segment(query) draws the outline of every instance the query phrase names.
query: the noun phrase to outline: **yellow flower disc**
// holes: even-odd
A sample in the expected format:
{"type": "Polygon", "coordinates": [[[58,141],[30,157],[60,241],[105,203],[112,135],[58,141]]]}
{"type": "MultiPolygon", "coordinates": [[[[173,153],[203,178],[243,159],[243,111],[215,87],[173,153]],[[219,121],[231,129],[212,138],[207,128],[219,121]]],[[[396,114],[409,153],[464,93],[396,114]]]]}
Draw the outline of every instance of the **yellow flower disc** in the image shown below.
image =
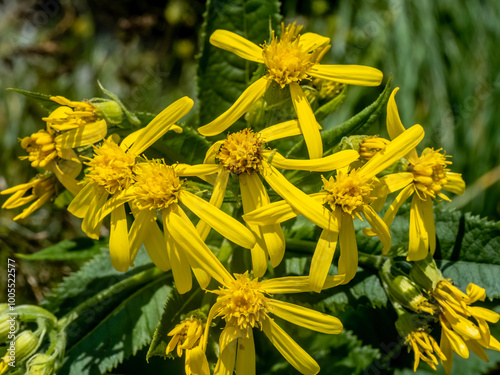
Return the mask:
{"type": "Polygon", "coordinates": [[[244,130],[229,135],[216,155],[217,160],[222,164],[225,169],[233,173],[238,174],[244,173],[249,174],[262,170],[262,161],[263,157],[262,150],[263,141],[258,134],[249,129],[244,129],[244,130]]]}
{"type": "Polygon", "coordinates": [[[143,163],[137,164],[135,170],[136,174],[134,178],[133,193],[135,197],[135,202],[140,209],[157,209],[161,210],[166,209],[170,204],[178,202],[178,195],[182,185],[173,167],[165,165],[164,161],[154,160],[143,163]]]}
{"type": "Polygon", "coordinates": [[[443,149],[435,150],[431,148],[426,148],[422,153],[420,157],[410,158],[410,164],[408,167],[408,171],[414,174],[414,184],[420,197],[425,200],[429,196],[435,198],[437,194],[439,194],[443,187],[448,181],[446,175],[449,171],[446,167],[452,162],[445,159],[449,156],[439,152],[443,149]]]}
{"type": "Polygon", "coordinates": [[[331,177],[327,181],[323,176],[323,190],[327,192],[326,203],[328,203],[333,211],[335,211],[337,207],[344,212],[354,216],[359,216],[358,210],[361,210],[364,205],[370,205],[376,198],[370,196],[373,186],[360,176],[357,170],[353,170],[348,173],[345,173],[339,170],[336,177],[331,177]]]}
{"type": "Polygon", "coordinates": [[[94,157],[86,163],[91,168],[88,174],[88,178],[107,190],[111,194],[127,189],[131,184],[133,180],[133,169],[135,162],[136,156],[131,153],[127,153],[114,142],[110,139],[104,141],[100,147],[94,147],[94,157]]]}
{"type": "Polygon", "coordinates": [[[50,162],[57,157],[56,145],[54,141],[54,135],[42,129],[30,136],[26,137],[21,140],[21,145],[29,154],[30,156],[20,157],[21,160],[28,159],[31,163],[31,167],[45,167],[50,162]]]}

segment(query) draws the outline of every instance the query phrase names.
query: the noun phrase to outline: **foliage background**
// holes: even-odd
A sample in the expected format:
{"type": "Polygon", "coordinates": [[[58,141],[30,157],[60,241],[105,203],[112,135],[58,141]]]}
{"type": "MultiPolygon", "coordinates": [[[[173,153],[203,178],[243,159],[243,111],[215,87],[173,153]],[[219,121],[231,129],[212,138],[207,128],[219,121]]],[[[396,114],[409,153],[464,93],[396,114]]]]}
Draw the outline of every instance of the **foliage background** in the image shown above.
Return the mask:
{"type": "MultiPolygon", "coordinates": [[[[371,1],[283,0],[281,5],[285,21],[295,20],[307,29],[332,38],[332,49],[325,57],[325,62],[370,65],[382,70],[386,78],[393,74],[393,85],[401,87],[397,100],[403,122],[407,127],[418,122],[425,127],[427,145],[442,147],[453,156],[453,170],[462,172],[468,187],[465,195],[454,200],[455,207],[492,219],[500,219],[499,187],[500,171],[500,129],[496,122],[500,115],[500,81],[498,45],[500,38],[500,2],[445,1],[371,1]]],[[[97,80],[121,98],[128,108],[156,113],[181,95],[196,97],[196,55],[199,50],[198,35],[206,2],[192,0],[99,2],[91,0],[62,1],[48,0],[40,2],[7,0],[0,4],[0,73],[1,90],[10,87],[64,96],[76,100],[103,95],[97,85],[97,80]]],[[[13,212],[0,210],[0,263],[14,253],[29,254],[67,238],[82,237],[78,222],[62,208],[46,207],[19,223],[12,222],[13,212]]],[[[22,152],[17,139],[33,133],[44,125],[40,119],[43,113],[37,104],[11,91],[2,91],[0,98],[0,190],[27,181],[34,172],[17,158],[22,152]]],[[[50,288],[82,264],[78,262],[29,262],[18,258],[18,303],[40,303],[50,288]]],[[[383,324],[389,309],[371,310],[372,324],[363,325],[363,346],[356,337],[344,336],[345,343],[332,343],[340,348],[338,359],[348,362],[392,358],[391,349],[378,351],[377,337],[394,337],[394,328],[383,324]]],[[[340,111],[326,119],[323,126],[328,129],[342,122],[374,100],[382,90],[351,87],[346,101],[340,111]]],[[[369,307],[361,307],[344,313],[347,326],[353,328],[369,307]]],[[[383,117],[372,133],[384,133],[385,121],[383,117]]],[[[144,356],[137,356],[128,366],[133,370],[135,361],[140,369],[144,356]]],[[[211,2],[215,8],[230,5],[228,1],[216,0],[211,2]]],[[[193,112],[187,122],[197,128],[197,116],[193,112]]],[[[398,356],[393,361],[411,362],[408,356],[398,356]]],[[[172,362],[158,361],[155,366],[171,366],[172,362]]],[[[387,366],[370,367],[382,374],[387,366]]],[[[346,374],[353,368],[346,364],[346,374]]],[[[0,278],[5,279],[3,267],[0,278]]]]}

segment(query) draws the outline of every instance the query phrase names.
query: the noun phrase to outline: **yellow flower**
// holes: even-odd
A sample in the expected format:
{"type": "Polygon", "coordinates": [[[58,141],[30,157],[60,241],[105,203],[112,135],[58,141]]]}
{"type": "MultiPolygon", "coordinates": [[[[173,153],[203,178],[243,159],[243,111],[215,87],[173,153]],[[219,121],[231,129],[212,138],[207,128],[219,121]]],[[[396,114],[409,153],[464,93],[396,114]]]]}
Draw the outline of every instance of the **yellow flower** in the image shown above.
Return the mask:
{"type": "Polygon", "coordinates": [[[375,176],[398,160],[419,143],[424,135],[423,127],[416,125],[404,132],[387,145],[383,151],[377,153],[365,164],[361,168],[350,170],[346,168],[339,170],[335,178],[323,179],[324,185],[322,191],[308,197],[320,204],[328,204],[329,209],[321,205],[321,215],[311,215],[309,204],[296,195],[299,199],[293,200],[289,199],[290,194],[281,194],[273,180],[268,179],[269,184],[286,200],[265,206],[243,216],[244,220],[251,224],[268,225],[282,222],[301,214],[323,229],[315,250],[311,263],[309,277],[311,290],[320,292],[332,261],[337,243],[340,245],[340,256],[338,266],[339,274],[344,274],[346,283],[354,277],[357,269],[358,257],[356,240],[353,221],[355,217],[362,219],[361,214],[366,218],[375,233],[380,237],[385,253],[390,249],[391,241],[389,229],[371,206],[375,198],[374,187],[377,180],[375,176]]]}
{"type": "Polygon", "coordinates": [[[408,352],[413,349],[414,355],[414,371],[416,372],[420,360],[422,360],[435,370],[438,363],[436,355],[443,361],[446,361],[446,357],[433,337],[429,333],[424,330],[417,330],[419,331],[414,331],[408,334],[405,340],[405,343],[408,347],[408,352]]]}
{"type": "Polygon", "coordinates": [[[68,211],[78,217],[83,218],[82,229],[88,236],[95,239],[99,237],[100,227],[105,216],[99,215],[99,211],[106,211],[107,205],[113,208],[107,212],[111,213],[110,240],[109,248],[113,265],[118,271],[126,271],[129,267],[131,258],[128,235],[126,211],[124,205],[124,194],[133,182],[133,173],[136,157],[145,150],[169,130],[182,131],[182,129],[173,124],[190,111],[194,103],[189,97],[183,97],[165,109],[144,128],[129,135],[118,145],[110,138],[99,147],[94,147],[95,156],[86,163],[90,167],[85,179],[84,186],[68,207],[68,211]],[[116,203],[122,199],[121,205],[116,203]]]}
{"type": "MultiPolygon", "coordinates": [[[[205,349],[210,323],[215,317],[222,317],[226,323],[219,339],[219,355],[214,374],[232,374],[234,369],[239,374],[255,374],[255,349],[253,335],[253,328],[260,328],[276,348],[291,365],[303,374],[317,374],[320,370],[318,364],[280,327],[271,319],[271,313],[294,324],[319,332],[330,334],[338,334],[342,332],[343,326],[339,319],[310,309],[279,300],[269,298],[274,293],[296,293],[310,291],[307,277],[291,277],[279,278],[261,281],[249,279],[248,272],[244,274],[237,274],[224,282],[224,286],[213,292],[218,295],[217,300],[210,310],[203,343],[205,349]]],[[[330,276],[325,284],[325,288],[329,288],[339,284],[344,278],[337,276],[330,276]]]]}
{"type": "MultiPolygon", "coordinates": [[[[135,164],[132,179],[129,186],[120,194],[111,199],[95,214],[96,220],[101,220],[110,212],[114,212],[128,201],[135,219],[129,231],[129,263],[132,264],[141,244],[144,243],[150,257],[161,270],[172,270],[178,292],[183,294],[192,288],[191,266],[201,286],[206,287],[209,281],[208,274],[221,282],[221,273],[227,272],[209,249],[192,223],[178,203],[181,203],[212,228],[231,241],[245,248],[252,248],[256,240],[249,229],[235,219],[184,188],[181,183],[174,166],[167,166],[163,161],[153,160],[135,164]],[[163,225],[163,235],[156,222],[159,212],[163,225]]],[[[123,231],[110,234],[110,244],[114,242],[117,234],[125,237],[127,228],[125,222],[123,231]]]]}
{"type": "Polygon", "coordinates": [[[484,348],[500,351],[500,342],[491,335],[488,323],[497,323],[500,318],[500,314],[485,308],[477,306],[469,306],[473,303],[479,300],[484,301],[486,295],[484,289],[472,283],[467,286],[466,294],[461,291],[457,288],[447,279],[442,279],[430,293],[440,307],[439,318],[442,329],[440,346],[447,360],[443,360],[442,362],[447,374],[450,374],[453,362],[453,350],[463,358],[468,358],[470,350],[483,360],[488,362],[488,358],[484,348]],[[471,321],[473,317],[477,324],[471,321]]]}
{"type": "Polygon", "coordinates": [[[201,339],[203,335],[203,324],[199,319],[193,318],[188,318],[183,321],[167,334],[169,336],[173,336],[166,349],[166,353],[167,355],[177,347],[176,353],[180,358],[185,350],[185,367],[186,375],[210,375],[209,366],[205,354],[200,347],[201,339]]]}
{"type": "Polygon", "coordinates": [[[104,128],[104,134],[105,136],[107,126],[105,120],[98,117],[98,109],[92,103],[84,101],[85,102],[71,101],[61,96],[54,96],[49,99],[61,105],[57,110],[53,112],[50,116],[42,119],[47,122],[47,127],[59,131],[71,130],[83,127],[94,127],[101,130],[104,128]]]}
{"type": "Polygon", "coordinates": [[[22,206],[28,203],[33,202],[29,207],[24,209],[22,213],[16,216],[14,220],[23,219],[41,207],[53,197],[56,193],[56,180],[54,175],[49,172],[37,176],[27,183],[23,184],[4,190],[0,193],[1,195],[14,194],[6,200],[2,206],[5,209],[10,209],[22,206]]]}
{"type": "Polygon", "coordinates": [[[212,122],[198,129],[201,134],[208,136],[216,135],[224,131],[241,117],[256,102],[263,96],[273,81],[277,82],[282,89],[287,84],[290,90],[292,102],[298,117],[300,129],[303,135],[311,158],[320,158],[323,154],[323,147],[318,124],[308,101],[299,83],[304,79],[318,78],[348,84],[368,86],[378,86],[382,79],[382,73],[378,70],[370,67],[354,65],[320,65],[319,61],[329,47],[330,39],[313,33],[299,34],[302,28],[294,24],[285,27],[282,23],[282,31],[280,40],[273,35],[271,42],[260,47],[232,32],[225,30],[217,30],[210,36],[210,43],[217,47],[230,51],[247,60],[265,64],[267,70],[267,74],[248,87],[237,100],[232,107],[212,122]]]}
{"type": "MultiPolygon", "coordinates": [[[[228,135],[226,140],[215,142],[208,151],[203,165],[184,167],[180,164],[178,173],[183,176],[202,175],[208,176],[217,173],[215,180],[209,180],[215,184],[210,202],[217,207],[221,207],[230,173],[237,175],[239,183],[244,213],[248,213],[270,203],[268,195],[259,175],[263,177],[275,191],[285,199],[291,200],[304,206],[303,210],[308,217],[314,217],[326,227],[330,221],[329,215],[320,204],[292,185],[281,175],[277,168],[314,171],[329,171],[346,166],[358,159],[358,153],[353,150],[342,151],[321,159],[303,160],[295,160],[287,159],[275,151],[263,149],[264,143],[289,136],[300,134],[300,128],[296,119],[269,127],[257,133],[247,129],[228,135]]],[[[283,258],[285,247],[285,240],[283,232],[279,224],[257,225],[253,223],[247,225],[258,240],[251,250],[254,276],[261,277],[266,272],[269,258],[273,267],[278,266],[283,258]]],[[[198,226],[203,239],[208,235],[209,229],[205,223],[201,222],[198,226]]]]}
{"type": "MultiPolygon", "coordinates": [[[[410,150],[406,156],[409,163],[406,172],[393,174],[381,179],[381,184],[386,186],[385,196],[392,192],[402,189],[386,212],[383,219],[386,224],[390,226],[403,202],[413,195],[411,204],[410,217],[409,243],[407,260],[412,261],[424,259],[429,251],[433,254],[436,247],[436,240],[433,210],[433,199],[439,197],[445,200],[451,201],[441,190],[446,190],[456,194],[464,194],[465,184],[460,174],[451,172],[447,167],[451,163],[441,149],[437,150],[426,148],[419,157],[415,149],[410,150]]],[[[400,120],[395,100],[395,96],[399,88],[396,88],[392,93],[388,102],[387,115],[387,130],[392,140],[405,130],[400,120]]],[[[364,234],[373,235],[368,230],[364,234]]]]}

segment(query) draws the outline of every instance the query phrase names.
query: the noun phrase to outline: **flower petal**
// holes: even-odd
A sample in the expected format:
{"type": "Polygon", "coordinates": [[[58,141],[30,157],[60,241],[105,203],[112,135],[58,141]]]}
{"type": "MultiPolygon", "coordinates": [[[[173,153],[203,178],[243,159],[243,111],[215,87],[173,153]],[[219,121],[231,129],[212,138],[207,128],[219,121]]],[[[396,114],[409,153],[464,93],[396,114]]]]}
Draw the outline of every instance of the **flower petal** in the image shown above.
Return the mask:
{"type": "Polygon", "coordinates": [[[105,120],[99,120],[93,123],[89,123],[83,126],[79,126],[78,128],[65,132],[55,137],[55,142],[58,147],[65,148],[75,148],[89,145],[100,141],[105,138],[107,131],[107,124],[105,120]]]}
{"type": "Polygon", "coordinates": [[[182,249],[187,253],[190,263],[195,265],[203,269],[214,278],[222,284],[228,286],[234,279],[201,239],[196,229],[185,213],[177,206],[172,208],[168,215],[163,214],[165,227],[182,249]]]}
{"type": "MultiPolygon", "coordinates": [[[[322,158],[306,160],[290,159],[286,159],[280,153],[275,153],[270,163],[277,168],[283,169],[300,170],[322,172],[331,171],[348,166],[351,163],[355,161],[359,158],[358,152],[354,150],[346,150],[344,151],[340,151],[334,154],[322,158]]],[[[272,152],[268,151],[263,153],[265,158],[272,152]]]]}
{"type": "Polygon", "coordinates": [[[312,222],[324,229],[328,229],[334,231],[338,230],[337,223],[329,210],[320,203],[303,192],[290,183],[278,170],[269,164],[265,163],[264,177],[269,184],[281,197],[285,199],[292,208],[301,213],[312,222]]]}
{"type": "Polygon", "coordinates": [[[321,158],[323,154],[323,147],[321,135],[318,129],[319,125],[316,120],[314,114],[305,94],[297,83],[291,83],[289,87],[293,105],[298,118],[300,127],[311,159],[316,158],[321,158]]]}
{"type": "Polygon", "coordinates": [[[243,219],[248,223],[254,224],[265,225],[280,223],[288,220],[300,215],[300,212],[296,211],[289,205],[287,201],[283,200],[265,205],[255,210],[243,215],[243,219]]]}
{"type": "Polygon", "coordinates": [[[379,180],[381,184],[385,185],[387,188],[387,193],[391,193],[400,190],[404,188],[413,182],[413,174],[409,172],[403,172],[401,173],[392,173],[388,175],[384,176],[379,180]]]}
{"type": "MultiPolygon", "coordinates": [[[[469,357],[469,353],[468,349],[463,340],[459,335],[444,325],[442,325],[442,329],[451,346],[453,350],[463,358],[467,358],[469,357]]],[[[446,350],[442,350],[448,359],[449,358],[445,351],[446,350]]]]}
{"type": "Polygon", "coordinates": [[[118,207],[123,205],[127,202],[133,200],[133,195],[127,195],[125,191],[112,195],[110,199],[105,202],[97,211],[95,214],[96,216],[96,220],[102,221],[108,214],[118,207]]]}
{"type": "Polygon", "coordinates": [[[471,283],[469,283],[466,290],[467,294],[467,298],[466,303],[471,304],[479,300],[480,301],[484,301],[486,296],[485,289],[478,286],[478,285],[471,283]]]}
{"type": "Polygon", "coordinates": [[[340,256],[338,262],[338,272],[345,275],[344,285],[354,278],[358,265],[358,252],[354,227],[353,220],[351,216],[342,212],[340,215],[339,234],[340,256]]]}
{"type": "Polygon", "coordinates": [[[410,217],[409,240],[407,260],[410,261],[415,261],[424,259],[428,255],[429,242],[428,235],[424,221],[425,221],[422,204],[422,200],[415,193],[411,201],[410,217]]]}
{"type": "Polygon", "coordinates": [[[233,32],[225,30],[219,29],[213,32],[209,40],[211,44],[217,47],[233,53],[247,60],[263,63],[262,52],[262,48],[243,37],[233,32]]]}
{"type": "Polygon", "coordinates": [[[465,339],[464,341],[468,349],[478,356],[481,359],[486,362],[489,362],[489,359],[485,351],[481,345],[475,340],[469,340],[465,339]]]}
{"type": "Polygon", "coordinates": [[[280,327],[271,319],[267,318],[262,321],[262,327],[265,334],[276,348],[291,365],[301,373],[305,375],[313,375],[318,373],[320,369],[319,366],[310,355],[306,352],[280,327]]]}
{"type": "Polygon", "coordinates": [[[436,247],[436,239],[435,226],[433,210],[433,203],[432,199],[428,198],[427,200],[419,202],[422,208],[423,220],[425,227],[425,231],[427,232],[429,244],[429,247],[431,254],[434,254],[436,247]]]}
{"type": "Polygon", "coordinates": [[[300,35],[299,45],[304,52],[309,52],[321,47],[328,45],[330,42],[330,38],[324,37],[318,34],[309,32],[310,33],[305,33],[300,35]]]}
{"type": "Polygon", "coordinates": [[[232,375],[233,373],[235,364],[237,347],[237,336],[235,336],[231,329],[232,327],[226,327],[222,332],[219,339],[219,349],[220,351],[218,360],[215,368],[214,375],[232,375]]]}
{"type": "MultiPolygon", "coordinates": [[[[309,276],[291,276],[289,277],[275,278],[261,281],[261,288],[270,294],[280,294],[299,293],[312,291],[309,284],[309,276]]],[[[343,283],[345,276],[343,275],[336,275],[334,276],[327,276],[326,280],[324,284],[323,290],[337,286],[343,283]]]]}
{"type": "Polygon", "coordinates": [[[414,193],[414,189],[412,185],[409,185],[401,191],[391,204],[387,210],[383,218],[385,224],[389,227],[392,223],[399,209],[404,202],[414,193]]]}
{"type": "Polygon", "coordinates": [[[319,332],[329,334],[340,334],[343,330],[343,326],[341,322],[338,318],[310,309],[290,303],[273,299],[268,299],[268,303],[272,310],[273,314],[296,325],[319,332]]]}
{"type": "MultiPolygon", "coordinates": [[[[387,106],[387,130],[391,139],[394,139],[405,131],[405,129],[400,119],[397,107],[395,100],[395,96],[399,89],[399,86],[393,90],[390,96],[387,106]]],[[[415,149],[411,149],[407,155],[407,158],[412,157],[417,157],[417,153],[415,149]]]]}
{"type": "Polygon", "coordinates": [[[213,143],[213,145],[207,150],[203,164],[215,164],[216,162],[215,158],[217,153],[220,149],[224,142],[224,140],[220,140],[213,143]]]}
{"type": "Polygon", "coordinates": [[[323,229],[320,237],[318,240],[312,259],[309,274],[309,281],[311,289],[312,290],[318,293],[322,290],[329,270],[332,263],[334,254],[337,246],[338,238],[339,233],[323,229]]]}
{"type": "Polygon", "coordinates": [[[458,195],[464,194],[466,186],[461,174],[452,172],[447,172],[446,175],[446,179],[449,181],[443,187],[443,189],[458,195]]]}
{"type": "Polygon", "coordinates": [[[130,152],[136,155],[140,154],[145,151],[148,147],[154,143],[175,125],[174,123],[184,116],[190,111],[194,104],[193,100],[186,96],[178,100],[166,108],[151,121],[145,128],[138,130],[139,137],[138,135],[133,133],[127,137],[120,143],[120,147],[124,149],[130,147],[130,152]],[[129,137],[136,137],[136,138],[132,145],[129,137]]]}
{"type": "Polygon", "coordinates": [[[235,366],[236,374],[241,375],[256,375],[256,368],[255,347],[252,329],[247,332],[249,333],[248,337],[239,338],[237,343],[236,364],[235,366]]]}
{"type": "Polygon", "coordinates": [[[77,217],[81,218],[85,217],[87,211],[89,210],[91,203],[97,192],[100,189],[97,184],[93,182],[90,182],[85,184],[81,190],[70,203],[67,209],[70,213],[77,217]]]}
{"type": "Polygon", "coordinates": [[[492,323],[496,323],[498,322],[500,318],[500,314],[496,313],[496,312],[489,309],[477,306],[471,306],[468,308],[468,312],[476,318],[484,319],[485,320],[492,323]]]}
{"type": "Polygon", "coordinates": [[[385,150],[377,153],[363,166],[360,170],[365,178],[370,179],[380,172],[385,169],[404,156],[411,150],[415,148],[424,137],[424,129],[419,125],[414,125],[393,140],[386,146],[385,150]]]}
{"type": "Polygon", "coordinates": [[[203,375],[210,375],[210,371],[208,362],[205,354],[199,346],[190,349],[189,358],[189,364],[192,374],[203,375]]]}
{"type": "Polygon", "coordinates": [[[450,341],[449,340],[444,332],[444,329],[442,329],[441,336],[440,344],[440,348],[442,352],[446,358],[446,360],[441,359],[441,363],[447,375],[450,375],[453,363],[453,352],[450,341]]]}
{"type": "Polygon", "coordinates": [[[309,74],[314,77],[352,85],[365,86],[378,86],[382,81],[383,75],[381,71],[372,67],[357,65],[323,65],[317,64],[308,70],[309,74]]]}
{"type": "Polygon", "coordinates": [[[62,185],[75,196],[82,190],[83,186],[74,178],[79,174],[82,168],[81,163],[76,163],[72,161],[61,160],[57,163],[52,163],[53,167],[51,169],[54,173],[62,185]]]}
{"type": "Polygon", "coordinates": [[[271,141],[284,138],[298,135],[302,134],[299,124],[298,120],[292,120],[284,122],[271,126],[267,127],[259,132],[260,136],[267,142],[271,142],[271,141]]]}
{"type": "Polygon", "coordinates": [[[86,213],[82,223],[82,229],[90,238],[95,239],[99,238],[101,223],[102,225],[102,218],[100,221],[97,217],[97,212],[99,208],[103,206],[106,202],[109,194],[103,188],[99,188],[95,190],[95,194],[86,213]]]}
{"type": "MultiPolygon", "coordinates": [[[[172,273],[176,286],[177,291],[182,295],[191,290],[192,286],[192,278],[190,266],[190,263],[184,252],[184,249],[177,243],[172,235],[168,232],[164,232],[166,247],[168,256],[172,269],[172,273]]],[[[162,217],[164,221],[168,221],[170,213],[164,211],[162,217]]]]}
{"type": "Polygon", "coordinates": [[[119,271],[124,272],[128,270],[130,263],[130,255],[129,240],[125,207],[121,205],[111,212],[110,229],[109,247],[112,263],[114,268],[119,271]]]}
{"type": "Polygon", "coordinates": [[[197,216],[230,241],[249,249],[253,247],[256,241],[254,235],[242,224],[224,212],[197,196],[185,190],[181,190],[179,196],[180,201],[190,209],[197,216]]]}
{"type": "Polygon", "coordinates": [[[206,136],[213,136],[219,134],[224,131],[246,113],[254,103],[264,95],[270,85],[270,81],[264,78],[260,78],[248,87],[228,110],[208,124],[198,128],[199,133],[206,136]]]}
{"type": "Polygon", "coordinates": [[[387,254],[391,247],[391,237],[390,232],[388,227],[383,220],[382,220],[371,206],[366,206],[366,204],[363,208],[363,213],[365,217],[370,225],[372,229],[377,235],[383,245],[383,251],[382,249],[383,254],[387,254]]]}
{"type": "Polygon", "coordinates": [[[200,176],[216,174],[221,170],[221,166],[217,164],[199,164],[195,165],[181,164],[177,164],[175,167],[175,171],[178,176],[182,177],[191,176],[195,176],[199,177],[200,176]]]}

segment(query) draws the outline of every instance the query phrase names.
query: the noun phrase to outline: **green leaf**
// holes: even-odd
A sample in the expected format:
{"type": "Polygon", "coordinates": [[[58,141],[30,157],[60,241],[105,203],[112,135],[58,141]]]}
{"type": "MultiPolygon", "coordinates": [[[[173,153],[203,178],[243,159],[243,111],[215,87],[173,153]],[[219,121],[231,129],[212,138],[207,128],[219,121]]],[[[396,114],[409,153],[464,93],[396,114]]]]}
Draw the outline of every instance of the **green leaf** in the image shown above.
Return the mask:
{"type": "Polygon", "coordinates": [[[166,348],[171,337],[167,336],[170,331],[178,324],[180,323],[181,315],[191,310],[201,299],[201,289],[197,288],[181,296],[176,290],[172,290],[168,297],[163,309],[163,313],[154,333],[146,358],[148,360],[154,356],[166,357],[166,348]]]}
{"type": "Polygon", "coordinates": [[[269,38],[270,32],[270,24],[274,29],[278,25],[281,17],[279,13],[280,5],[279,1],[272,0],[268,1],[246,0],[235,2],[227,0],[208,1],[201,33],[201,49],[197,74],[198,78],[198,94],[200,106],[199,114],[199,123],[203,125],[208,123],[220,115],[232,105],[248,85],[252,77],[252,73],[257,69],[258,64],[243,59],[230,52],[212,46],[209,42],[210,35],[217,29],[230,30],[259,45],[269,38]]]}
{"type": "MultiPolygon", "coordinates": [[[[88,331],[73,345],[67,349],[65,360],[60,372],[71,375],[87,375],[102,374],[112,369],[125,359],[135,354],[151,340],[157,323],[161,316],[163,303],[173,289],[171,285],[166,285],[169,279],[166,273],[134,291],[127,294],[126,298],[108,314],[92,329],[88,331]]],[[[70,328],[69,333],[74,332],[70,328]]]]}
{"type": "Polygon", "coordinates": [[[322,121],[324,119],[329,115],[333,113],[341,106],[345,99],[347,94],[347,86],[344,86],[341,92],[331,100],[320,107],[314,112],[315,117],[318,122],[322,121]]]}
{"type": "MultiPolygon", "coordinates": [[[[113,93],[108,90],[105,89],[99,81],[98,80],[98,84],[103,93],[109,97],[119,105],[123,112],[126,116],[130,124],[137,126],[141,123],[139,119],[135,116],[135,114],[128,110],[121,101],[116,94],[113,93]]],[[[118,126],[123,126],[120,124],[118,124],[118,126]]]]}
{"type": "Polygon", "coordinates": [[[107,240],[102,240],[96,241],[86,237],[84,238],[80,238],[73,240],[65,240],[32,254],[16,254],[17,257],[29,260],[45,260],[56,261],[79,260],[84,260],[89,259],[100,253],[102,248],[107,246],[107,240]]]}
{"type": "Polygon", "coordinates": [[[52,95],[43,94],[15,88],[9,88],[6,90],[9,90],[14,91],[34,100],[47,110],[47,114],[53,111],[61,105],[49,99],[52,95]]]}

